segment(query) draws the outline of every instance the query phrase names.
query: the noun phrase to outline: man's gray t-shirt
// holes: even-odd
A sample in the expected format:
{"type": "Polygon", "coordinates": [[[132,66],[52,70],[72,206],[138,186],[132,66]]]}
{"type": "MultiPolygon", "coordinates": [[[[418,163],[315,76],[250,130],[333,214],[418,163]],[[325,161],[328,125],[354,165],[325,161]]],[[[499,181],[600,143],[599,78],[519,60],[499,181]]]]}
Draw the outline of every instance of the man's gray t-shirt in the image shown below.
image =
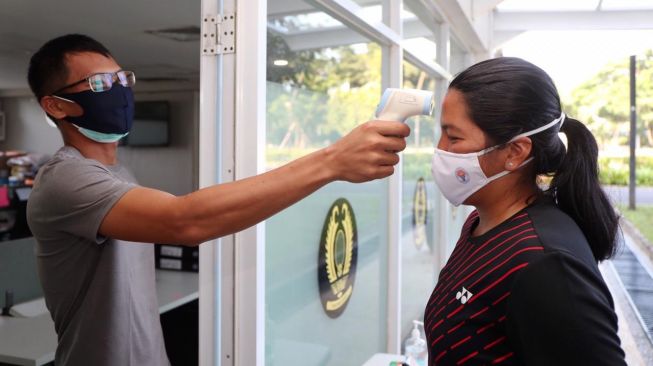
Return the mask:
{"type": "Polygon", "coordinates": [[[98,231],[104,217],[125,193],[137,186],[134,177],[121,165],[106,166],[95,160],[85,158],[73,147],[63,147],[40,169],[28,202],[27,213],[29,226],[37,241],[37,265],[46,303],[54,321],[58,340],[55,362],[56,366],[127,366],[168,365],[159,316],[156,293],[153,245],[121,241],[102,237],[98,231]]]}

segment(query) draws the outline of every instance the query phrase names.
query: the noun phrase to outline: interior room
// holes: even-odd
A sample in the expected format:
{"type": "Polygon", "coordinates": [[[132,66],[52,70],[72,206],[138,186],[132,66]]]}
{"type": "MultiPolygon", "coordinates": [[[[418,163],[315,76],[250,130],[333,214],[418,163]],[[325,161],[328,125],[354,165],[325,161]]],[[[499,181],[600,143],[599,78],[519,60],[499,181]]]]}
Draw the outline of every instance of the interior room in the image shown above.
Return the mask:
{"type": "MultiPolygon", "coordinates": [[[[46,40],[70,33],[81,33],[97,39],[108,48],[123,70],[133,71],[136,75],[134,124],[130,135],[121,141],[118,150],[119,161],[128,166],[142,186],[157,188],[176,195],[184,195],[198,188],[199,67],[199,34],[200,2],[150,1],[113,1],[109,3],[68,0],[62,2],[10,1],[3,3],[0,13],[0,162],[1,201],[0,216],[0,308],[13,315],[13,324],[3,323],[1,332],[19,341],[21,336],[32,341],[20,344],[22,354],[51,365],[57,340],[38,279],[34,253],[35,243],[26,221],[25,208],[37,169],[64,144],[55,125],[48,119],[30,90],[27,81],[27,70],[30,57],[46,40]]],[[[156,272],[161,317],[170,359],[175,364],[197,364],[198,310],[198,249],[184,248],[183,272],[178,247],[157,247],[157,267],[167,268],[156,272]],[[180,349],[178,339],[195,340],[180,349]]],[[[0,348],[12,346],[6,342],[0,342],[0,348]]]]}

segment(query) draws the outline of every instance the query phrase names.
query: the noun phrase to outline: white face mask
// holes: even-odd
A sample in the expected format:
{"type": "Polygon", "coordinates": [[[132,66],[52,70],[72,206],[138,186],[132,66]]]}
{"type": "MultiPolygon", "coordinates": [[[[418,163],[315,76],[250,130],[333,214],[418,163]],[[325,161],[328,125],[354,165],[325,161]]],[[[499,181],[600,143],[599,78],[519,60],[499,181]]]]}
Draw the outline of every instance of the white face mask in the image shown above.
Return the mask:
{"type": "MultiPolygon", "coordinates": [[[[480,167],[479,157],[492,151],[501,145],[497,145],[477,152],[460,154],[448,152],[436,148],[432,163],[432,172],[434,179],[443,195],[455,206],[458,206],[474,193],[493,181],[502,177],[510,173],[510,171],[506,170],[488,178],[480,167]]],[[[563,112],[560,117],[541,127],[518,135],[511,139],[508,143],[512,142],[519,138],[533,135],[564,122],[565,116],[563,112]]],[[[534,159],[531,157],[523,162],[518,168],[521,168],[534,159]]]]}

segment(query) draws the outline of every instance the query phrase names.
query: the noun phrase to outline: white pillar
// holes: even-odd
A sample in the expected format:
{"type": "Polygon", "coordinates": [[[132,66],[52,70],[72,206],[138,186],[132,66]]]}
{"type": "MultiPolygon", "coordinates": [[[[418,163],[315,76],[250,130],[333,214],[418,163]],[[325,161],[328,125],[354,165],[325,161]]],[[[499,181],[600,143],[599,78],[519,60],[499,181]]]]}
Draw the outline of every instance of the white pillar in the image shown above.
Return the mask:
{"type": "MultiPolygon", "coordinates": [[[[438,198],[439,225],[433,225],[436,232],[434,236],[437,240],[438,246],[435,255],[438,266],[438,272],[446,263],[448,247],[450,240],[448,233],[448,229],[452,223],[450,204],[441,194],[438,198]]],[[[439,27],[437,42],[437,62],[445,69],[450,72],[450,51],[451,47],[450,42],[450,26],[446,23],[442,23],[439,27]]],[[[436,100],[436,108],[435,113],[439,129],[440,118],[442,111],[441,107],[448,88],[449,80],[442,78],[437,79],[436,100]]]]}
{"type": "MultiPolygon", "coordinates": [[[[259,174],[264,171],[266,118],[266,81],[265,76],[266,56],[267,0],[236,0],[236,13],[238,17],[236,23],[235,82],[235,179],[241,179],[259,174]]],[[[234,252],[235,274],[234,301],[234,366],[261,366],[265,364],[265,224],[261,223],[235,235],[234,252]]]]}
{"type": "MultiPolygon", "coordinates": [[[[388,193],[388,257],[387,330],[387,352],[397,354],[401,352],[401,306],[402,264],[401,247],[402,225],[402,164],[395,165],[395,173],[389,178],[388,193]]],[[[401,88],[403,81],[402,71],[403,67],[403,51],[400,44],[383,45],[382,72],[382,83],[383,89],[390,87],[401,88]]],[[[403,0],[383,0],[383,22],[392,30],[402,38],[402,25],[401,12],[403,5],[403,0]]]]}

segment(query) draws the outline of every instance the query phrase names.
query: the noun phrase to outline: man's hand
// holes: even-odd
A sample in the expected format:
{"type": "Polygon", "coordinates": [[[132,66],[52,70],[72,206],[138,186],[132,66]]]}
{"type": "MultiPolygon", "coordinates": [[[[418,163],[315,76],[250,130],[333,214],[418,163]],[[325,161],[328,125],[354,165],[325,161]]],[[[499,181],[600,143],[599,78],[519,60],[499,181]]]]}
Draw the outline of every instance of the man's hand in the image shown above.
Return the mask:
{"type": "Polygon", "coordinates": [[[326,164],[336,180],[343,180],[356,183],[387,177],[394,173],[394,165],[398,163],[400,159],[397,153],[404,150],[406,146],[405,138],[410,135],[410,129],[405,123],[393,121],[369,121],[359,126],[337,142],[325,149],[327,159],[326,164]]]}

